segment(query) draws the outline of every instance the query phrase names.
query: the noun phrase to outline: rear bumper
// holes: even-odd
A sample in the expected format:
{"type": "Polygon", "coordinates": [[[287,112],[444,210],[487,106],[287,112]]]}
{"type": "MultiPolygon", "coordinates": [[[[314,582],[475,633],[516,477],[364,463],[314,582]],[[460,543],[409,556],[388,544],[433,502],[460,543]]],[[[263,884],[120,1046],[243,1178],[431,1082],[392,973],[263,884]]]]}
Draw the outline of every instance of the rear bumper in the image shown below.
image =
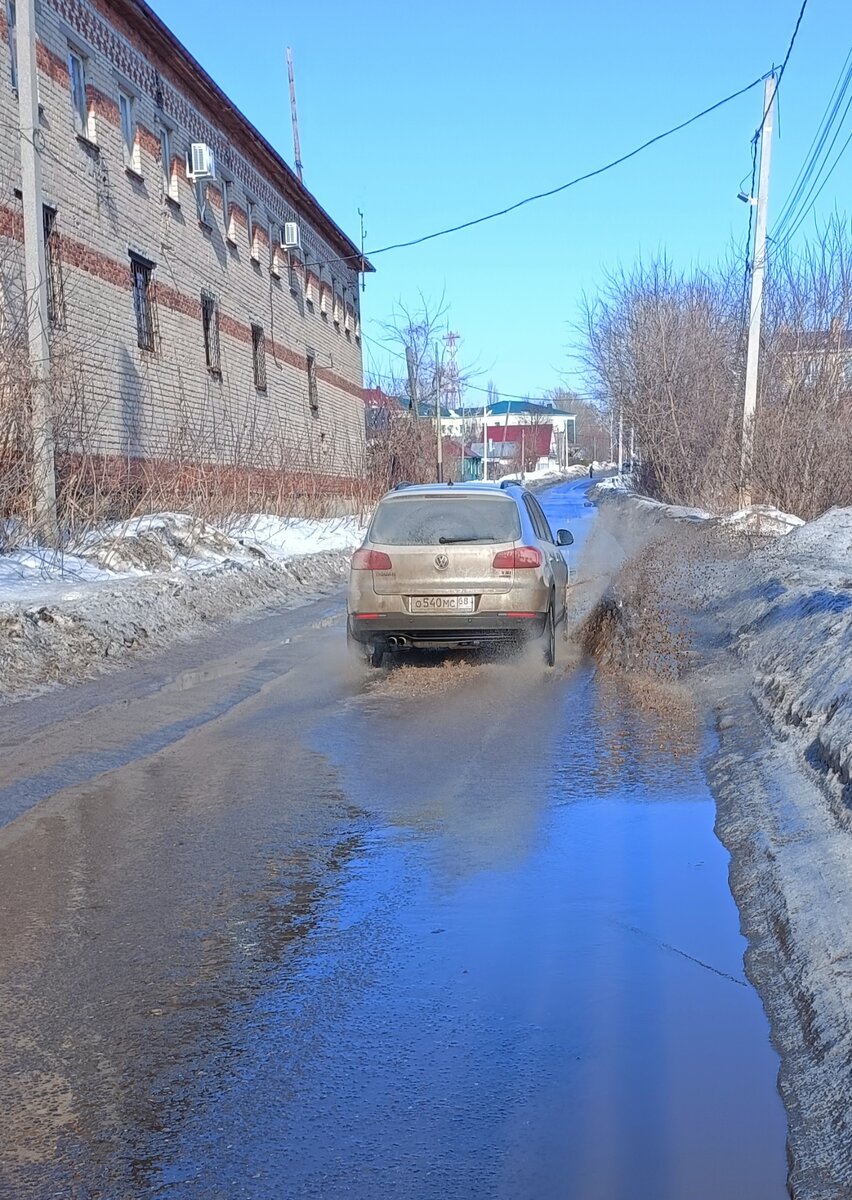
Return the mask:
{"type": "Polygon", "coordinates": [[[532,617],[513,617],[498,613],[486,613],[467,615],[386,613],[363,618],[351,613],[348,618],[350,635],[357,641],[365,645],[385,642],[392,637],[403,638],[406,644],[419,647],[464,646],[529,639],[541,636],[545,631],[546,613],[538,613],[532,617]]]}

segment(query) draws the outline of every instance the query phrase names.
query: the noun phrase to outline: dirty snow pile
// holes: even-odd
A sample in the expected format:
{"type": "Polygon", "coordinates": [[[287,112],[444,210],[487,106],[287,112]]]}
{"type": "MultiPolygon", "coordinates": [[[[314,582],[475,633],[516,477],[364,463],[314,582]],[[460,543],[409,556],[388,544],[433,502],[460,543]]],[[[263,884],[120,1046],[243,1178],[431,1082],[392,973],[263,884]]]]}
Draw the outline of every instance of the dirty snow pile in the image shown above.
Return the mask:
{"type": "Polygon", "coordinates": [[[701,508],[663,503],[635,492],[631,477],[627,475],[615,475],[597,482],[590,490],[590,497],[599,500],[630,500],[633,511],[638,512],[653,520],[674,520],[688,522],[707,522],[746,533],[751,533],[761,536],[781,536],[802,525],[803,521],[795,515],[783,512],[771,505],[753,505],[729,514],[715,515],[701,508]]]}
{"type": "Polygon", "coordinates": [[[322,520],[290,519],[258,514],[219,527],[184,514],[161,513],[107,526],[90,533],[62,553],[28,545],[0,555],[0,697],[51,681],[68,679],[97,670],[105,659],[119,658],[144,646],[162,646],[177,637],[191,634],[201,624],[264,605],[304,603],[335,586],[344,577],[350,554],[364,536],[361,521],[353,517],[322,520]]]}
{"type": "Polygon", "coordinates": [[[837,815],[848,825],[852,819],[852,508],[833,509],[751,554],[737,571],[737,589],[723,604],[722,615],[738,654],[752,666],[764,710],[799,745],[809,764],[820,771],[834,800],[837,815]]]}

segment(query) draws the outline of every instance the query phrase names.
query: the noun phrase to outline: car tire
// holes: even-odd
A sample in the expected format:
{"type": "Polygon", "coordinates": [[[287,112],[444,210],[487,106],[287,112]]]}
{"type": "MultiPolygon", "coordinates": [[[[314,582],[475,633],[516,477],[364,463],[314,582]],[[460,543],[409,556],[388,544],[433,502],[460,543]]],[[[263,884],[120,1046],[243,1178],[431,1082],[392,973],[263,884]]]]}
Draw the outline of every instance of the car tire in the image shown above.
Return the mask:
{"type": "Polygon", "coordinates": [[[385,652],[384,645],[359,642],[352,634],[349,623],[347,620],[346,636],[348,652],[356,663],[375,669],[380,668],[383,664],[385,652]]]}
{"type": "Polygon", "coordinates": [[[557,638],[556,629],[555,598],[551,597],[546,616],[545,630],[542,636],[543,657],[545,666],[549,668],[555,668],[557,657],[557,638]]]}

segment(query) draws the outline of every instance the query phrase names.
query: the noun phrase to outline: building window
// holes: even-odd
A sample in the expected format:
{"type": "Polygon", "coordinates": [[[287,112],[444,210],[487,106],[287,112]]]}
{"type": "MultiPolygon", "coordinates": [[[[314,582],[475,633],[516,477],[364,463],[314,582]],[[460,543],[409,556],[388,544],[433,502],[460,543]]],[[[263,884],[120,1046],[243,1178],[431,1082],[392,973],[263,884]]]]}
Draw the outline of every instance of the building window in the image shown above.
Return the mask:
{"type": "Polygon", "coordinates": [[[313,351],[309,349],[306,356],[307,372],[308,396],[309,407],[313,416],[317,417],[319,414],[319,407],[316,371],[315,355],[313,351]]]}
{"type": "Polygon", "coordinates": [[[207,182],[203,179],[199,179],[195,181],[194,186],[198,219],[200,224],[209,228],[212,224],[207,199],[207,182]]]}
{"type": "Polygon", "coordinates": [[[263,327],[252,323],[251,328],[254,383],[257,390],[266,392],[267,386],[265,344],[265,337],[263,327]]]}
{"type": "Polygon", "coordinates": [[[173,172],[172,163],[172,151],[171,132],[168,127],[162,126],[160,130],[160,151],[163,196],[176,203],[178,201],[177,178],[173,172]]]}
{"type": "Polygon", "coordinates": [[[43,208],[43,220],[48,321],[50,326],[57,329],[65,327],[65,311],[64,284],[59,242],[56,226],[56,210],[46,205],[43,208]]]}
{"type": "Polygon", "coordinates": [[[270,248],[270,271],[273,276],[277,278],[280,274],[280,265],[279,260],[281,243],[283,242],[282,229],[270,220],[268,227],[270,248]]]}
{"type": "Polygon", "coordinates": [[[220,340],[219,333],[219,309],[217,299],[212,293],[205,291],[201,293],[201,304],[205,359],[207,368],[212,374],[217,375],[221,374],[220,340]]]}
{"type": "Polygon", "coordinates": [[[235,242],[234,228],[232,218],[232,212],[230,188],[230,182],[223,178],[221,181],[221,190],[224,234],[226,239],[231,242],[235,242]]]}
{"type": "Polygon", "coordinates": [[[296,268],[297,256],[297,252],[295,248],[291,248],[286,251],[288,272],[288,281],[291,292],[295,295],[298,290],[298,281],[296,268]]]}
{"type": "Polygon", "coordinates": [[[138,172],[138,163],[136,151],[136,129],[135,98],[120,90],[119,95],[119,108],[123,158],[126,168],[138,172]]]}
{"type": "Polygon", "coordinates": [[[246,209],[247,215],[247,230],[250,253],[251,258],[255,261],[259,261],[258,229],[255,217],[255,211],[256,207],[253,201],[247,201],[246,209]]]}
{"type": "Polygon", "coordinates": [[[89,134],[89,123],[85,61],[82,56],[73,50],[69,50],[68,60],[73,118],[74,128],[78,135],[88,138],[89,134]]]}
{"type": "Polygon", "coordinates": [[[313,282],[310,268],[310,256],[308,250],[303,250],[305,301],[313,308],[314,296],[313,282]]]}
{"type": "Polygon", "coordinates": [[[130,263],[133,299],[137,330],[137,342],[140,349],[155,350],[155,336],[152,281],[153,271],[153,264],[138,256],[131,255],[130,263]]]}
{"type": "Polygon", "coordinates": [[[14,92],[18,90],[17,58],[16,11],[16,0],[7,0],[6,9],[8,33],[8,40],[10,55],[10,66],[11,86],[14,92]]]}

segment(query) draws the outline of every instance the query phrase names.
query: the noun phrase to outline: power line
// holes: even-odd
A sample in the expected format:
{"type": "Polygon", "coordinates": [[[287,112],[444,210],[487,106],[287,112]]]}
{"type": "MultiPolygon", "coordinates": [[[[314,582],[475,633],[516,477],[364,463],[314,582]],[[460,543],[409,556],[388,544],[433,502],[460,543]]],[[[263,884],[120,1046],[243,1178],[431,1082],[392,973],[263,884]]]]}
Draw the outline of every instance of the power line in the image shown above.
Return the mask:
{"type": "MultiPolygon", "coordinates": [[[[798,15],[784,59],[778,73],[778,77],[773,98],[776,98],[785,71],[791,56],[808,2],[808,0],[803,0],[798,15]]],[[[762,134],[771,104],[770,101],[764,112],[759,126],[755,133],[755,138],[759,138],[762,134]]]]}
{"type": "MultiPolygon", "coordinates": [[[[535,403],[534,395],[537,390],[541,396],[551,389],[532,389],[525,395],[508,393],[498,388],[499,399],[510,399],[535,403]]],[[[362,330],[362,338],[383,351],[391,357],[405,360],[405,355],[380,342],[362,330]]],[[[594,397],[584,395],[571,388],[565,390],[571,393],[569,398],[588,403],[595,403],[594,397]]],[[[488,394],[489,388],[466,381],[463,385],[464,389],[488,394]]],[[[394,384],[398,382],[391,376],[374,369],[369,372],[372,376],[394,384]]]]}
{"type": "Polygon", "coordinates": [[[819,196],[825,187],[852,140],[851,132],[843,144],[834,161],[818,190],[814,193],[808,204],[803,208],[798,216],[794,225],[789,229],[780,246],[776,246],[775,249],[784,249],[795,235],[814,206],[819,196]]]}
{"type": "Polygon", "coordinates": [[[553,188],[530,195],[506,207],[455,225],[448,227],[402,242],[396,243],[365,252],[368,258],[395,250],[407,248],[502,217],[524,206],[563,192],[581,183],[601,175],[631,159],[650,147],[684,129],[728,103],[749,92],[766,78],[766,73],[735,92],[721,99],[682,122],[652,137],[630,151],[593,170],[589,171],[553,188]]]}
{"type": "MultiPolygon", "coordinates": [[[[852,48],[850,48],[823,113],[802,165],[784,202],[773,230],[774,239],[779,238],[789,224],[796,219],[795,210],[800,203],[816,168],[826,142],[837,119],[841,107],[852,82],[852,48]]],[[[848,104],[841,120],[841,126],[848,110],[848,104]]],[[[830,152],[830,146],[825,155],[826,160],[830,152]]],[[[824,162],[818,173],[822,174],[824,162]]]]}
{"type": "MultiPolygon", "coordinates": [[[[578,176],[553,188],[527,196],[505,207],[458,224],[437,230],[411,239],[364,251],[364,257],[369,258],[396,250],[408,248],[482,224],[509,214],[527,205],[556,195],[609,171],[635,157],[659,142],[679,132],[734,100],[746,94],[765,80],[771,72],[766,72],[741,88],[717,101],[685,120],[652,137],[633,149],[599,167],[578,176]]],[[[322,267],[335,262],[346,262],[362,258],[360,254],[331,258],[317,264],[322,267]]]]}

